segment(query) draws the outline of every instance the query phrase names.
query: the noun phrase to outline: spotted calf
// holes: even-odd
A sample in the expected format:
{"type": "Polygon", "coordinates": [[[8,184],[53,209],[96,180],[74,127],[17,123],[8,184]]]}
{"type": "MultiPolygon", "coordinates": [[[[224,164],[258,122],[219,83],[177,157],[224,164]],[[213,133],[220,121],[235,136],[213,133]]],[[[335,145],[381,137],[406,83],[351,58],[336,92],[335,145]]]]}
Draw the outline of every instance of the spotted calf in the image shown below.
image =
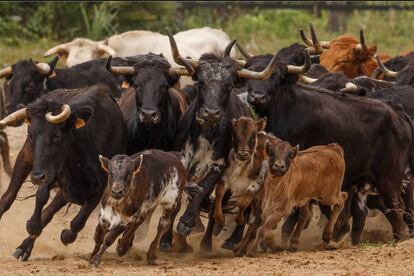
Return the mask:
{"type": "MultiPolygon", "coordinates": [[[[181,162],[179,154],[174,152],[166,152],[158,150],[148,150],[131,156],[123,155],[116,155],[110,160],[100,155],[101,167],[108,173],[108,183],[102,201],[102,205],[95,234],[95,247],[91,255],[91,264],[98,266],[102,255],[122,233],[122,238],[118,241],[117,252],[120,256],[124,255],[131,246],[135,231],[146,218],[151,215],[157,206],[161,205],[163,212],[159,222],[157,235],[151,244],[147,256],[148,264],[153,264],[158,255],[160,239],[167,231],[180,207],[181,194],[187,178],[186,171],[181,162]]],[[[179,241],[185,243],[185,238],[179,241]]]]}

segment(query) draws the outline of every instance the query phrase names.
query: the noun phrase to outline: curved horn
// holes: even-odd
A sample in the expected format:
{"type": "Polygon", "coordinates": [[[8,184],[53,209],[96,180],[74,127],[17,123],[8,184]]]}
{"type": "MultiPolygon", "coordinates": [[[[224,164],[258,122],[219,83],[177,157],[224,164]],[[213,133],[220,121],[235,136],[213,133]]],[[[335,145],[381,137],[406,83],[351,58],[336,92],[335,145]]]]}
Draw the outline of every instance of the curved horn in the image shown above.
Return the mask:
{"type": "Polygon", "coordinates": [[[108,46],[103,44],[99,44],[98,46],[98,50],[106,53],[112,56],[115,56],[116,54],[115,50],[108,46]]]}
{"type": "Polygon", "coordinates": [[[128,75],[132,75],[136,72],[135,71],[134,67],[130,66],[125,66],[115,67],[111,66],[112,55],[110,56],[109,56],[106,62],[105,66],[108,71],[115,74],[128,75]]]}
{"type": "Polygon", "coordinates": [[[376,70],[378,69],[382,72],[383,72],[385,76],[392,77],[396,78],[395,77],[397,76],[398,72],[397,72],[390,70],[387,68],[385,66],[381,61],[378,55],[375,54],[375,56],[377,63],[379,67],[376,69],[375,70],[372,75],[374,75],[371,77],[376,78],[379,74],[380,73],[376,70]]]}
{"type": "Polygon", "coordinates": [[[52,69],[51,68],[49,64],[45,63],[35,63],[30,57],[29,59],[31,62],[35,67],[36,72],[37,72],[42,75],[49,75],[52,69]]]}
{"type": "Polygon", "coordinates": [[[301,75],[299,76],[301,81],[306,84],[309,84],[314,82],[318,80],[318,79],[313,78],[303,75],[301,75]]]}
{"type": "Polygon", "coordinates": [[[27,108],[22,108],[7,116],[0,121],[0,129],[2,129],[7,126],[15,123],[20,120],[26,119],[27,117],[27,108]]]}
{"type": "Polygon", "coordinates": [[[322,48],[327,49],[330,47],[330,41],[319,41],[317,38],[315,30],[312,23],[309,24],[311,35],[311,39],[308,38],[305,34],[303,30],[304,29],[300,29],[300,35],[305,44],[311,47],[315,47],[315,51],[319,51],[322,52],[322,48]]]}
{"type": "Polygon", "coordinates": [[[363,30],[361,28],[360,33],[360,44],[357,44],[356,49],[360,51],[367,51],[368,49],[368,47],[365,42],[365,39],[363,30]]]}
{"type": "Polygon", "coordinates": [[[52,112],[48,112],[45,116],[46,120],[50,123],[55,124],[61,123],[65,121],[70,117],[71,113],[71,109],[69,105],[65,104],[62,107],[62,111],[57,115],[52,115],[52,112]]]}
{"type": "Polygon", "coordinates": [[[301,66],[287,65],[288,71],[288,73],[293,74],[303,74],[308,71],[311,65],[311,62],[309,53],[308,49],[305,48],[304,51],[305,59],[305,63],[301,66]]]}
{"type": "Polygon", "coordinates": [[[356,92],[358,88],[355,84],[351,82],[347,82],[345,85],[345,88],[340,89],[339,91],[344,92],[356,92]]]}
{"type": "Polygon", "coordinates": [[[173,58],[176,63],[185,67],[188,69],[189,67],[193,67],[192,71],[193,69],[198,67],[198,61],[196,60],[188,59],[181,57],[177,45],[173,36],[170,31],[167,30],[171,48],[173,58]]]}
{"type": "Polygon", "coordinates": [[[253,58],[254,56],[247,52],[241,45],[238,41],[236,41],[236,45],[241,54],[247,59],[253,58]]]}
{"type": "Polygon", "coordinates": [[[276,63],[277,58],[276,54],[275,54],[265,69],[261,72],[257,72],[245,69],[242,69],[237,72],[239,77],[249,79],[264,80],[270,77],[273,71],[274,67],[276,63]]]}
{"type": "Polygon", "coordinates": [[[223,54],[225,57],[229,57],[231,52],[231,48],[232,49],[234,45],[237,41],[235,38],[233,41],[232,41],[228,44],[223,52],[223,54]]]}
{"type": "Polygon", "coordinates": [[[69,43],[64,43],[66,44],[61,44],[54,47],[48,50],[43,56],[46,57],[57,54],[62,55],[67,55],[69,51],[69,43]]]}
{"type": "Polygon", "coordinates": [[[191,75],[195,72],[193,71],[194,72],[189,72],[188,69],[184,68],[180,68],[174,67],[176,68],[169,68],[169,74],[172,75],[176,75],[193,76],[191,75]]]}
{"type": "Polygon", "coordinates": [[[0,79],[6,77],[10,77],[12,74],[12,68],[13,67],[9,66],[1,70],[0,71],[0,79]]]}
{"type": "Polygon", "coordinates": [[[300,28],[300,35],[302,39],[305,44],[311,47],[313,47],[313,42],[308,38],[307,37],[304,32],[302,28],[300,28]]]}

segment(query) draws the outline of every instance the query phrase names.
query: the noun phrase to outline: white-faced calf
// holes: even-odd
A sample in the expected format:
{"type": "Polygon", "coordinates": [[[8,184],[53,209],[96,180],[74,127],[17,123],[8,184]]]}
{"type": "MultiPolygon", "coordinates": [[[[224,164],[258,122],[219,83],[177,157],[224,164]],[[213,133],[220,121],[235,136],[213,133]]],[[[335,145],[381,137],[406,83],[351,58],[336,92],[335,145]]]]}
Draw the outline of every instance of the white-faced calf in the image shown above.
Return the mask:
{"type": "Polygon", "coordinates": [[[259,133],[258,143],[265,145],[265,151],[268,156],[269,164],[269,173],[260,191],[256,197],[257,202],[253,205],[254,223],[250,225],[248,230],[235,255],[242,255],[255,252],[259,243],[266,251],[266,243],[272,239],[271,230],[276,228],[280,220],[291,212],[294,206],[301,206],[301,216],[291,239],[291,246],[296,248],[304,225],[308,220],[310,213],[308,207],[309,201],[313,199],[325,205],[333,206],[333,212],[326,225],[323,234],[324,244],[328,244],[332,236],[333,227],[342,209],[347,198],[347,192],[341,192],[341,187],[344,175],[345,165],[343,150],[338,144],[330,144],[326,146],[315,146],[299,152],[297,147],[293,147],[287,142],[280,140],[272,135],[259,133]]]}
{"type": "MultiPolygon", "coordinates": [[[[158,255],[160,239],[166,233],[173,218],[180,208],[180,202],[182,191],[187,179],[186,171],[181,162],[179,154],[174,152],[166,152],[158,150],[148,150],[131,156],[123,155],[116,155],[110,160],[104,157],[100,156],[101,167],[108,173],[108,184],[102,200],[102,205],[95,234],[95,247],[91,255],[91,264],[98,265],[102,255],[112,244],[120,234],[125,233],[118,242],[117,251],[118,255],[124,255],[131,246],[136,229],[146,219],[147,215],[151,215],[157,206],[161,205],[163,212],[159,222],[157,234],[150,246],[147,256],[148,263],[153,264],[158,255]]],[[[180,238],[180,242],[186,241],[180,238]]]]}

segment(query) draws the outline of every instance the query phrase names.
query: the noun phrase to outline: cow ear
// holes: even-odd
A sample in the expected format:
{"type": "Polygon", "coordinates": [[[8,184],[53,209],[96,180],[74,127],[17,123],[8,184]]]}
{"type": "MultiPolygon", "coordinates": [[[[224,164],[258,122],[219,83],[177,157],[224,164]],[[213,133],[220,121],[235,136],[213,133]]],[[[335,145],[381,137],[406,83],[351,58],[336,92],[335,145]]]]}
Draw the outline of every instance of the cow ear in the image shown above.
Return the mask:
{"type": "Polygon", "coordinates": [[[99,155],[99,159],[102,169],[106,171],[107,172],[109,172],[109,168],[108,170],[109,164],[109,159],[105,157],[104,157],[101,155],[99,155]]]}
{"type": "Polygon", "coordinates": [[[265,129],[267,121],[267,117],[263,117],[263,118],[257,121],[256,122],[256,127],[258,132],[263,131],[265,129]]]}
{"type": "Polygon", "coordinates": [[[76,129],[78,129],[84,127],[88,122],[93,115],[93,109],[91,106],[87,105],[88,106],[84,106],[75,110],[73,114],[74,120],[74,125],[76,129]]]}
{"type": "Polygon", "coordinates": [[[300,148],[300,145],[299,144],[295,146],[294,149],[294,153],[293,157],[295,157],[297,154],[300,148]]]}
{"type": "Polygon", "coordinates": [[[134,173],[132,174],[137,175],[140,171],[142,166],[143,160],[143,154],[140,155],[134,159],[133,158],[134,169],[134,173]]]}
{"type": "Polygon", "coordinates": [[[270,141],[266,139],[265,144],[265,146],[266,152],[269,156],[270,154],[273,150],[273,148],[270,142],[268,142],[270,141]]]}

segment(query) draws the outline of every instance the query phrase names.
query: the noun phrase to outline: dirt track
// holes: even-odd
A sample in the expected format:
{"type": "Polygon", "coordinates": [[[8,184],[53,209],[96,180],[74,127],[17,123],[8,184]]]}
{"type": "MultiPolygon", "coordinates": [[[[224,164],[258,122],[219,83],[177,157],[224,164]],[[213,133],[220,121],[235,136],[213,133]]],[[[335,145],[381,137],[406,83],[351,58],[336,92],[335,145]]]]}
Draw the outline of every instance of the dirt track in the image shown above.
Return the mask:
{"type": "MultiPolygon", "coordinates": [[[[80,274],[97,275],[113,275],[139,274],[146,275],[174,274],[206,274],[211,275],[230,274],[325,275],[414,275],[414,239],[408,240],[395,245],[390,243],[379,245],[378,242],[385,242],[391,238],[389,226],[382,215],[368,219],[368,226],[364,235],[364,240],[372,243],[353,248],[343,245],[344,249],[333,251],[324,251],[318,250],[321,233],[321,229],[317,224],[317,213],[309,229],[305,230],[303,234],[300,251],[294,253],[288,252],[260,254],[255,258],[246,257],[240,258],[233,258],[231,252],[216,248],[222,243],[217,238],[215,242],[215,250],[210,254],[199,253],[198,246],[202,234],[195,234],[190,237],[190,242],[195,249],[195,253],[186,255],[174,253],[161,253],[156,266],[147,266],[145,259],[145,253],[151,240],[155,234],[154,230],[157,219],[156,215],[152,220],[147,238],[142,241],[136,242],[134,248],[124,257],[120,258],[116,256],[114,247],[110,248],[103,258],[99,268],[93,268],[88,264],[87,259],[93,247],[93,233],[97,220],[97,213],[94,213],[75,243],[66,248],[60,241],[60,231],[68,226],[70,221],[76,213],[78,207],[72,206],[65,216],[66,208],[58,213],[36,242],[31,259],[27,262],[18,262],[11,255],[14,250],[27,235],[25,225],[33,210],[34,200],[33,198],[23,201],[16,201],[10,210],[4,216],[0,224],[0,275],[26,275],[30,274],[47,275],[76,275],[80,274]]],[[[12,149],[12,160],[14,161],[26,135],[26,125],[15,129],[11,128],[7,129],[12,149]]],[[[29,183],[25,183],[22,190],[19,194],[19,198],[33,194],[34,190],[29,183]]],[[[10,181],[2,170],[1,176],[3,191],[10,181]]]]}

